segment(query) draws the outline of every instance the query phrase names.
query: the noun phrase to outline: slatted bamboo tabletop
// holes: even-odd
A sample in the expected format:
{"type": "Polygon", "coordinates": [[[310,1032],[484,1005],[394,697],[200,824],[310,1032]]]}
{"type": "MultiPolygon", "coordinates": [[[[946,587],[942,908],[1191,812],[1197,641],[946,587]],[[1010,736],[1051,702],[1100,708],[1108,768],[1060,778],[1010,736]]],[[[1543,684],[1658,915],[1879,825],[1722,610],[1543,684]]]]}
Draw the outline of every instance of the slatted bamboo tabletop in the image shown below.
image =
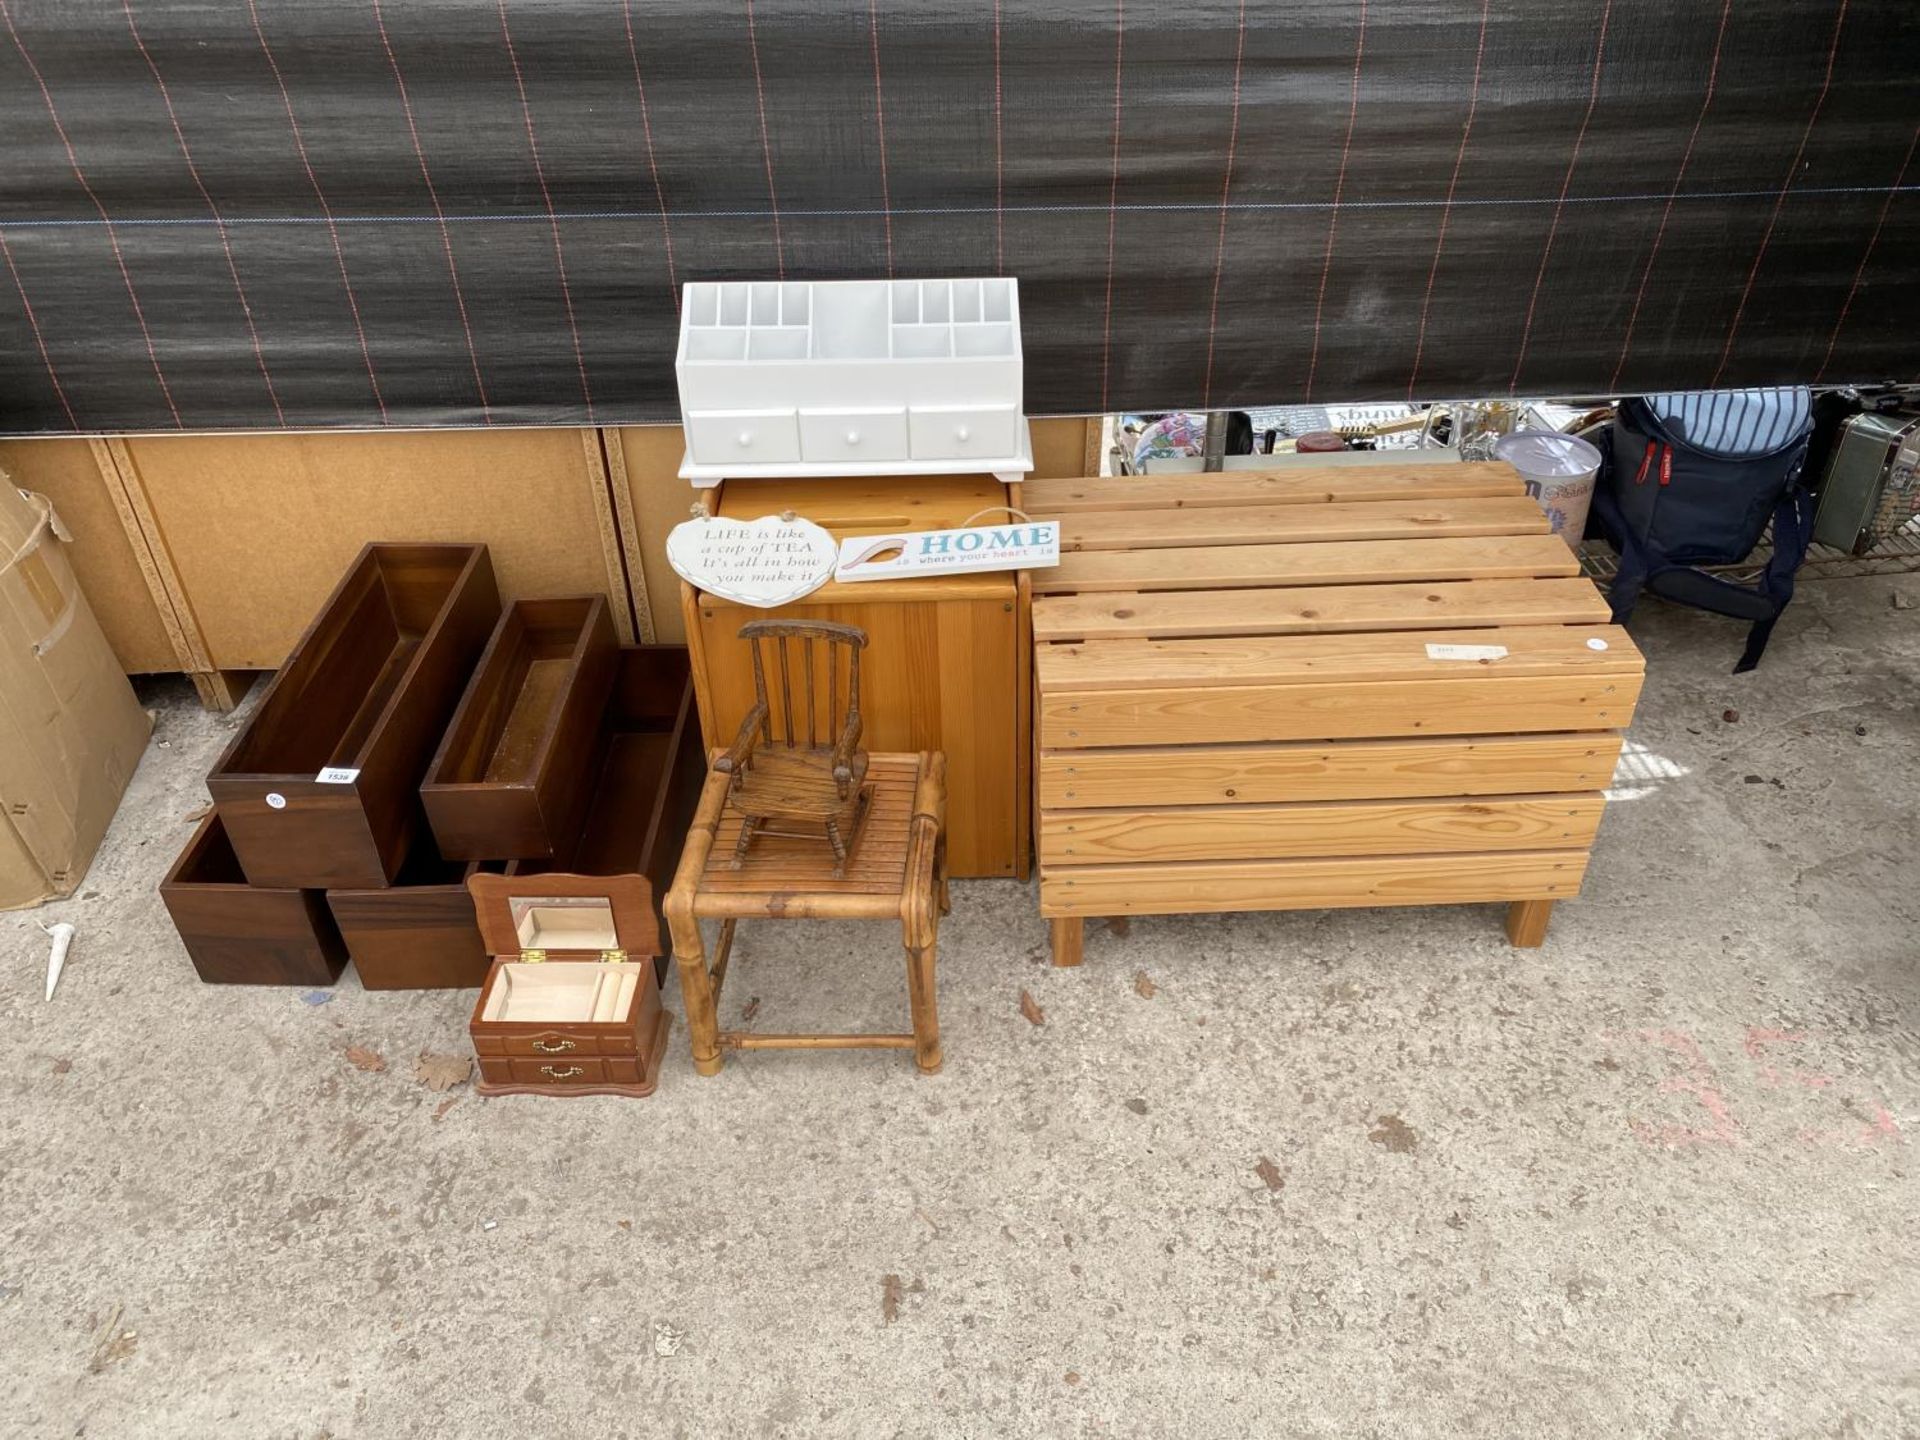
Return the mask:
{"type": "Polygon", "coordinates": [[[1554,902],[1576,895],[1643,675],[1643,659],[1508,465],[1416,463],[1207,476],[1037,480],[1023,486],[1023,509],[1062,524],[1061,565],[1032,575],[1041,907],[1052,923],[1055,963],[1079,963],[1085,916],[1351,906],[1507,902],[1507,930],[1515,945],[1541,944],[1554,902]]]}

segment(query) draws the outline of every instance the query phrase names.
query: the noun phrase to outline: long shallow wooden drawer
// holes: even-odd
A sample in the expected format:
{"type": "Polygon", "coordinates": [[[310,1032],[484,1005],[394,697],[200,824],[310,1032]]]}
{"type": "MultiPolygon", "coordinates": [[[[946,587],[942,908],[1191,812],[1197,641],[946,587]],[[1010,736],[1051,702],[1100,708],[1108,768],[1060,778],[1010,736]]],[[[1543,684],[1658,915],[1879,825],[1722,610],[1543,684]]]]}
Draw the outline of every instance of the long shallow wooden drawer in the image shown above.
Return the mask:
{"type": "Polygon", "coordinates": [[[1586,850],[1324,859],[1219,861],[1092,866],[1042,870],[1041,910],[1048,917],[1500,902],[1570,898],[1577,894],[1588,859],[1586,850]]]}
{"type": "Polygon", "coordinates": [[[1040,818],[1040,853],[1043,867],[1175,861],[1432,854],[1590,846],[1600,822],[1605,798],[1597,792],[1455,800],[1386,800],[1168,807],[1150,809],[1046,810],[1040,818]]]}
{"type": "Polygon", "coordinates": [[[1619,734],[1601,733],[1366,741],[1131,748],[1043,752],[1039,758],[1039,795],[1042,808],[1131,807],[1415,797],[1491,795],[1592,790],[1608,785],[1623,745],[1619,734]]]}
{"type": "Polygon", "coordinates": [[[1040,697],[1040,742],[1045,749],[1431,735],[1469,735],[1504,729],[1531,732],[1599,730],[1626,723],[1641,688],[1640,676],[1513,676],[1492,674],[1462,679],[1202,687],[1078,692],[1040,697]]]}

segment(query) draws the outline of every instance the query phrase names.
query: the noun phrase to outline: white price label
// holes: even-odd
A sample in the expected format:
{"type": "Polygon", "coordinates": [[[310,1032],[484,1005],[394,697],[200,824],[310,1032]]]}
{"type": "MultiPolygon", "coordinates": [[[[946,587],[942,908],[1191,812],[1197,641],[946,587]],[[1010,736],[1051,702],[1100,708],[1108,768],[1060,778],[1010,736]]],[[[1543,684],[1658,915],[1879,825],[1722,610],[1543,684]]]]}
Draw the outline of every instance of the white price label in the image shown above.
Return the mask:
{"type": "Polygon", "coordinates": [[[360,772],[359,768],[341,767],[327,767],[320,770],[316,776],[316,783],[349,785],[355,782],[360,772]]]}
{"type": "Polygon", "coordinates": [[[1603,652],[1609,650],[1609,643],[1605,638],[1593,637],[1586,641],[1586,647],[1595,652],[1603,652]]]}
{"type": "Polygon", "coordinates": [[[1476,645],[1428,643],[1425,647],[1428,657],[1434,660],[1475,661],[1498,660],[1506,657],[1509,653],[1507,647],[1498,645],[1476,645]]]}
{"type": "Polygon", "coordinates": [[[287,802],[285,796],[278,792],[269,792],[265,797],[265,801],[268,807],[275,810],[281,810],[286,808],[287,802]]]}

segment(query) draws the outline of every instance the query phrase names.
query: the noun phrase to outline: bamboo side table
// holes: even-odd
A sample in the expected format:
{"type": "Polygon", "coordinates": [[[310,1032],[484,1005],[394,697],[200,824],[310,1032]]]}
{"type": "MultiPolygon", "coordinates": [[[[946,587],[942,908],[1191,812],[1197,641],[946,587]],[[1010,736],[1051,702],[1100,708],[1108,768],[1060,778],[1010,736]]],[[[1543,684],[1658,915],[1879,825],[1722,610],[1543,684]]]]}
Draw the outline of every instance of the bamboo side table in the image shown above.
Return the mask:
{"type": "Polygon", "coordinates": [[[741,819],[727,803],[729,775],[710,772],[665,907],[683,992],[695,1069],[704,1076],[720,1073],[726,1049],[912,1048],[920,1071],[935,1074],[943,1064],[935,999],[938,919],[949,911],[944,833],[946,760],[942,752],[870,754],[867,778],[874,797],[842,876],[834,876],[834,854],[824,842],[768,834],[756,839],[740,869],[731,866],[741,819]],[[899,922],[906,951],[912,1029],[910,1033],[797,1034],[720,1030],[716,1011],[739,919],[770,919],[867,919],[899,922]],[[710,965],[698,922],[703,918],[721,920],[715,953],[710,965]]]}

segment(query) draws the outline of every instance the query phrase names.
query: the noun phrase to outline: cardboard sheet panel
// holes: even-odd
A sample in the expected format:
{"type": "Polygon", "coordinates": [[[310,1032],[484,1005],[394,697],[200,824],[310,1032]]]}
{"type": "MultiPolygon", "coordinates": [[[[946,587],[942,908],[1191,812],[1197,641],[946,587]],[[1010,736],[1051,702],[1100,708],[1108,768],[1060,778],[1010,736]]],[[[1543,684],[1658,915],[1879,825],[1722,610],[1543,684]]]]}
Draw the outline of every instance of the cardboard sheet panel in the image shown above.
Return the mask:
{"type": "Polygon", "coordinates": [[[1643,0],[1209,0],[1153,6],[1115,0],[806,0],[446,3],[263,0],[222,6],[13,1],[0,49],[0,431],[654,423],[672,418],[676,287],[695,279],[1011,274],[1021,279],[1030,413],[1496,393],[1557,393],[1909,377],[1919,303],[1920,201],[1911,167],[1920,37],[1906,0],[1774,0],[1677,6],[1643,0]]]}
{"type": "Polygon", "coordinates": [[[562,429],[494,433],[142,437],[124,446],[158,529],[153,541],[167,549],[216,669],[275,669],[364,543],[371,541],[481,542],[488,544],[503,600],[598,592],[625,611],[625,580],[611,533],[596,435],[562,429]]]}
{"type": "Polygon", "coordinates": [[[67,553],[83,594],[126,673],[164,672],[183,668],[144,575],[139,557],[88,442],[77,439],[0,441],[0,469],[17,487],[43,494],[50,500],[73,541],[67,553]]]}

